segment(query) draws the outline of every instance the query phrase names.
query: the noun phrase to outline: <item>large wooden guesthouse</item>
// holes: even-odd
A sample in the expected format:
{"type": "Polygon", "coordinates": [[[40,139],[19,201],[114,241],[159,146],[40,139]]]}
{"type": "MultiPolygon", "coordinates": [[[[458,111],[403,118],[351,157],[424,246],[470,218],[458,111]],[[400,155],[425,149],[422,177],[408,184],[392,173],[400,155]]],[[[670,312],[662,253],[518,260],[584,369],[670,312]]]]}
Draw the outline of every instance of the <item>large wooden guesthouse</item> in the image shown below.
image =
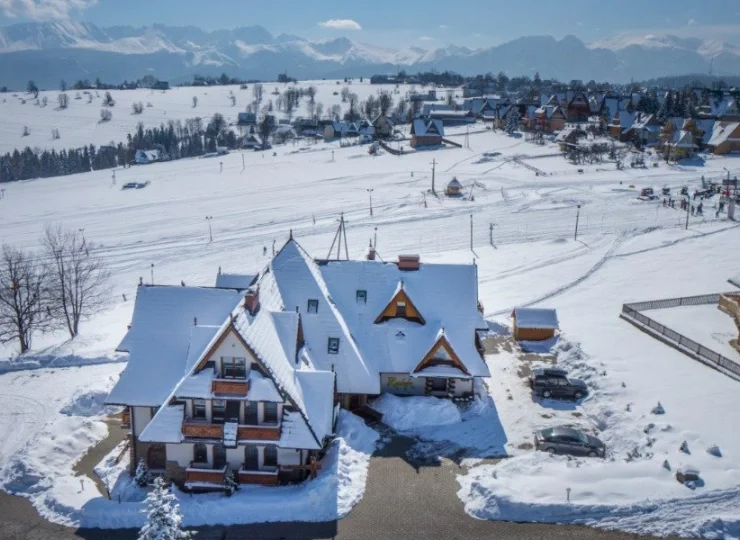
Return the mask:
{"type": "Polygon", "coordinates": [[[463,398],[473,396],[475,378],[488,376],[478,332],[487,328],[478,308],[476,265],[421,264],[416,256],[401,258],[397,264],[372,261],[316,261],[291,238],[258,276],[219,274],[215,287],[139,286],[131,327],[118,349],[129,353],[128,364],[106,402],[125,406],[130,423],[132,473],[140,459],[185,489],[221,488],[228,469],[239,482],[269,485],[305,479],[333,435],[337,405],[351,409],[363,406],[369,397],[385,392],[463,398]]]}

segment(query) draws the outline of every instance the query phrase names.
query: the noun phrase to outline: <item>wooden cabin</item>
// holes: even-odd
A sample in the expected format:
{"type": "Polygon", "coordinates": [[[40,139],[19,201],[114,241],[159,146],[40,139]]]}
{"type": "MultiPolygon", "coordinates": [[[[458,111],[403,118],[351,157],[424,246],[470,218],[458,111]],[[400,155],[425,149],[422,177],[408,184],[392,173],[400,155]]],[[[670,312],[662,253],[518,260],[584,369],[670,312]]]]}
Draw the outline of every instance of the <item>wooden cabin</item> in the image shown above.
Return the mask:
{"type": "Polygon", "coordinates": [[[515,308],[512,314],[514,338],[518,341],[544,341],[553,338],[559,329],[559,325],[555,309],[529,308],[515,308]]]}
{"type": "Polygon", "coordinates": [[[449,197],[459,197],[462,193],[462,184],[458,181],[456,177],[453,178],[447,185],[445,189],[445,195],[449,197]]]}

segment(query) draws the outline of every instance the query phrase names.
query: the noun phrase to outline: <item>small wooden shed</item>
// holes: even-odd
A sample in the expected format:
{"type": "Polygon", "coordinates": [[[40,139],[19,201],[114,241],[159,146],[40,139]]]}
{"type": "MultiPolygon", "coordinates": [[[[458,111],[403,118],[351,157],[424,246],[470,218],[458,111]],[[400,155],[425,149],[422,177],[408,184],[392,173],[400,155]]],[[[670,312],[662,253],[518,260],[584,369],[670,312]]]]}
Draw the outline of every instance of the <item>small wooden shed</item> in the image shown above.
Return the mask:
{"type": "Polygon", "coordinates": [[[556,310],[552,309],[532,308],[515,308],[512,314],[514,338],[519,341],[544,341],[553,338],[559,329],[559,325],[556,310]]]}
{"type": "Polygon", "coordinates": [[[445,195],[454,197],[460,196],[462,192],[462,184],[458,181],[456,177],[452,177],[454,178],[447,184],[445,191],[445,195]]]}

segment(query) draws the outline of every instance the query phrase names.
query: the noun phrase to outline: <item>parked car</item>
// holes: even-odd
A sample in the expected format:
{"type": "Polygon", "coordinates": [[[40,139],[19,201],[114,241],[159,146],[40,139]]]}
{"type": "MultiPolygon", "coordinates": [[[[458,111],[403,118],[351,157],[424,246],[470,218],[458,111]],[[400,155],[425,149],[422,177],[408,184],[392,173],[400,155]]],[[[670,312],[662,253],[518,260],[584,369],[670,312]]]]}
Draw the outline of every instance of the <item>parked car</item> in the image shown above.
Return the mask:
{"type": "Polygon", "coordinates": [[[606,454],[606,446],[602,441],[579,430],[566,427],[556,427],[540,430],[535,433],[534,442],[535,449],[553,454],[564,454],[578,456],[600,457],[604,458],[606,454]]]}
{"type": "Polygon", "coordinates": [[[558,368],[540,368],[533,370],[530,379],[530,385],[535,395],[541,396],[545,398],[561,398],[580,399],[588,394],[588,389],[584,381],[577,379],[569,379],[565,370],[558,368]]]}

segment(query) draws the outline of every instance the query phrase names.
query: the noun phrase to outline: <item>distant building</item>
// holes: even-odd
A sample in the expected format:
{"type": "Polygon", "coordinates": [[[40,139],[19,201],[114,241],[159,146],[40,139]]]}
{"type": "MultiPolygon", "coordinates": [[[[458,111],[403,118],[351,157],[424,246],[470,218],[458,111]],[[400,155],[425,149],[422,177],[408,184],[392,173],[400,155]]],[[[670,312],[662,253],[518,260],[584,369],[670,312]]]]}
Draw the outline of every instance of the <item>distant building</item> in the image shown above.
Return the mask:
{"type": "Polygon", "coordinates": [[[559,325],[556,311],[552,309],[522,308],[515,308],[512,314],[514,338],[519,341],[542,341],[550,339],[554,337],[559,325]]]}
{"type": "Polygon", "coordinates": [[[169,90],[170,88],[170,84],[166,81],[157,81],[152,87],[153,90],[169,90]]]}
{"type": "Polygon", "coordinates": [[[237,124],[241,126],[248,125],[254,125],[257,123],[256,114],[252,112],[239,112],[237,119],[237,124]]]}
{"type": "Polygon", "coordinates": [[[422,146],[427,146],[442,145],[444,134],[444,126],[442,120],[426,120],[419,118],[413,120],[411,128],[411,146],[415,148],[422,146]]]}
{"type": "Polygon", "coordinates": [[[445,195],[452,197],[460,196],[462,192],[462,184],[458,181],[456,177],[454,177],[447,185],[445,189],[445,195]]]}
{"type": "Polygon", "coordinates": [[[472,111],[437,110],[435,109],[430,112],[428,116],[430,119],[437,120],[441,120],[445,126],[456,126],[469,124],[473,124],[476,122],[476,118],[472,111]]]}
{"type": "Polygon", "coordinates": [[[146,150],[138,149],[135,154],[135,162],[138,164],[148,164],[162,160],[161,159],[161,152],[158,150],[146,150]]]}
{"type": "Polygon", "coordinates": [[[708,143],[709,150],[715,154],[721,155],[740,152],[740,122],[717,122],[715,125],[708,143]]]}

